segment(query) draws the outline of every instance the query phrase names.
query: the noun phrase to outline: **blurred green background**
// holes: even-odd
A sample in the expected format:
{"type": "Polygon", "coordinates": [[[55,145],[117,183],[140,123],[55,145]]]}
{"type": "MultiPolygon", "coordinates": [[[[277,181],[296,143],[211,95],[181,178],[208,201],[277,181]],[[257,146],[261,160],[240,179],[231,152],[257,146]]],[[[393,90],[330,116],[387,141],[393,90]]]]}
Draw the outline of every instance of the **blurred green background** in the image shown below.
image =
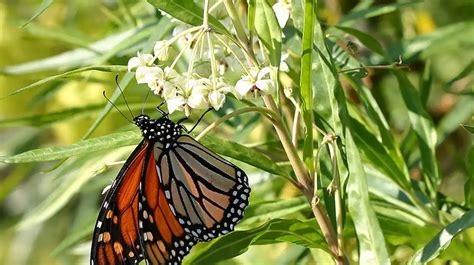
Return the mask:
{"type": "MultiPolygon", "coordinates": [[[[464,184],[468,177],[465,161],[471,148],[470,163],[474,163],[472,151],[472,137],[459,123],[473,124],[474,103],[473,99],[474,23],[474,1],[468,0],[449,1],[435,0],[398,7],[383,15],[357,21],[357,28],[370,34],[382,42],[394,59],[403,54],[403,63],[410,66],[406,73],[414,84],[421,83],[426,69],[431,69],[432,88],[425,103],[439,130],[438,160],[444,178],[440,191],[458,204],[464,201],[464,184]]],[[[99,192],[116,176],[117,166],[91,179],[72,198],[64,197],[53,207],[42,209],[62,177],[70,178],[69,189],[79,184],[73,181],[90,170],[98,170],[85,160],[81,163],[67,163],[52,171],[58,162],[11,165],[0,164],[0,264],[88,264],[90,224],[94,222],[100,198],[99,192]],[[45,215],[45,221],[18,230],[14,226],[34,209],[45,215]]],[[[129,30],[161,16],[146,1],[110,0],[97,1],[67,0],[54,0],[49,8],[25,27],[21,27],[38,9],[43,1],[23,1],[1,0],[0,5],[0,97],[48,76],[62,73],[84,63],[80,61],[73,66],[74,56],[68,56],[45,62],[42,59],[83,47],[117,33],[129,30]]],[[[114,73],[92,71],[47,83],[23,93],[0,100],[0,155],[10,155],[40,147],[70,144],[78,141],[92,124],[105,103],[102,92],[115,90],[114,73]],[[54,112],[61,113],[46,119],[34,116],[54,112]],[[62,110],[80,108],[81,112],[74,109],[65,115],[62,110]]],[[[408,121],[395,78],[384,69],[369,69],[368,75],[364,80],[378,101],[397,137],[405,137],[408,121]]],[[[275,259],[281,264],[293,263],[291,253],[300,253],[302,248],[283,244],[253,247],[239,260],[251,264],[261,264],[275,259]],[[285,262],[279,255],[290,249],[285,262]]],[[[359,1],[327,0],[318,2],[320,19],[329,26],[338,23],[359,1]]],[[[126,127],[128,122],[113,110],[91,136],[100,136],[126,127]]],[[[124,66],[137,49],[132,44],[100,63],[124,66]]],[[[128,89],[127,98],[138,108],[146,91],[135,86],[128,89]]],[[[394,263],[402,263],[414,251],[402,247],[393,249],[394,263]]],[[[357,57],[366,58],[366,64],[378,64],[377,58],[371,58],[365,49],[357,44],[357,57]]],[[[111,154],[112,160],[121,160],[131,148],[124,147],[111,154]]],[[[360,1],[368,5],[387,5],[404,1],[360,1]]],[[[288,187],[279,197],[291,197],[296,192],[288,187]]],[[[412,171],[411,175],[415,180],[418,172],[412,171]]],[[[102,55],[107,51],[92,51],[102,55]]],[[[342,44],[352,41],[349,36],[342,44]]],[[[151,101],[147,106],[152,107],[155,103],[151,101]]],[[[348,93],[353,92],[347,84],[348,93]]],[[[70,192],[62,186],[63,191],[70,192]]]]}

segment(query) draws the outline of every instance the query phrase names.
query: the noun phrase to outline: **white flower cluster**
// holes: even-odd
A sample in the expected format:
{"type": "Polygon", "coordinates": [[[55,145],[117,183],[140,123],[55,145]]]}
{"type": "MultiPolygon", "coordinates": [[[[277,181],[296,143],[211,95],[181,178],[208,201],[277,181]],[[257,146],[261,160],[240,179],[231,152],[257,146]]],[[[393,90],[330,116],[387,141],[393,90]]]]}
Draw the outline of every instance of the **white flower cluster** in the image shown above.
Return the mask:
{"type": "MultiPolygon", "coordinates": [[[[147,84],[153,93],[161,97],[166,101],[169,112],[172,113],[177,110],[184,112],[186,116],[190,115],[193,109],[206,109],[211,107],[217,110],[222,107],[229,92],[233,93],[237,99],[241,99],[252,95],[256,97],[262,95],[274,93],[274,85],[270,76],[271,72],[270,68],[266,67],[262,69],[252,68],[248,69],[241,79],[236,82],[235,86],[230,85],[224,81],[222,69],[216,69],[209,77],[205,78],[195,72],[189,72],[182,74],[178,73],[172,66],[160,66],[154,63],[157,61],[161,63],[165,62],[170,58],[171,46],[165,41],[158,41],[155,46],[152,54],[143,54],[138,52],[136,57],[131,58],[128,63],[128,71],[135,70],[135,76],[138,84],[147,84]]],[[[215,57],[213,61],[218,61],[215,57]]]]}

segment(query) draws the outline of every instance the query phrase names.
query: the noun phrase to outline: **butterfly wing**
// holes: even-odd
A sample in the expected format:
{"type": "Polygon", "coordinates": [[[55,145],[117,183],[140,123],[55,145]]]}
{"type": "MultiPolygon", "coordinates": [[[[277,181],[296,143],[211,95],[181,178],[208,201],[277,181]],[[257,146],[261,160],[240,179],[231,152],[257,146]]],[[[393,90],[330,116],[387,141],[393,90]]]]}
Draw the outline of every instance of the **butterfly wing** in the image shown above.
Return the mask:
{"type": "Polygon", "coordinates": [[[181,135],[172,147],[158,156],[157,165],[160,180],[163,184],[165,196],[171,209],[178,219],[179,224],[183,226],[185,232],[200,240],[207,241],[233,230],[235,225],[242,219],[244,211],[248,204],[248,199],[250,191],[246,174],[239,168],[228,161],[215,154],[188,135],[181,135]]]}
{"type": "Polygon", "coordinates": [[[122,168],[107,194],[101,208],[94,233],[91,254],[91,265],[96,265],[135,264],[143,259],[142,248],[138,231],[138,215],[139,187],[144,166],[145,157],[152,149],[148,148],[149,142],[142,141],[137,147],[122,168]]]}
{"type": "Polygon", "coordinates": [[[165,192],[157,174],[156,157],[160,157],[162,153],[162,147],[160,143],[155,143],[154,148],[154,152],[149,153],[146,162],[146,172],[143,176],[140,192],[141,196],[139,206],[139,225],[141,237],[143,241],[144,251],[147,260],[147,264],[169,264],[180,263],[183,258],[197,242],[197,240],[185,232],[183,228],[179,223],[172,209],[169,205],[165,197],[165,192]]]}

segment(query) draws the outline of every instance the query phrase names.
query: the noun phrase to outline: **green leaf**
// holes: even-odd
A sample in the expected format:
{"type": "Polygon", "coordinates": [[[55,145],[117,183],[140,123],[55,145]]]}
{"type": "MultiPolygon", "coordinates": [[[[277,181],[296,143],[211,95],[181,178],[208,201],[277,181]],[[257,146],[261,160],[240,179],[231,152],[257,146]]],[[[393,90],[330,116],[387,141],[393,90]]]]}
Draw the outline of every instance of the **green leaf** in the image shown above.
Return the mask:
{"type": "MultiPolygon", "coordinates": [[[[148,0],[146,1],[155,7],[167,13],[177,19],[183,22],[196,26],[203,24],[203,16],[204,10],[199,6],[192,1],[188,0],[148,0]]],[[[230,34],[226,28],[213,16],[209,16],[209,25],[216,30],[224,34],[230,34]]]]}
{"type": "Polygon", "coordinates": [[[274,219],[256,228],[243,231],[236,231],[220,237],[207,244],[206,246],[191,254],[184,260],[185,264],[214,264],[219,261],[226,260],[244,253],[248,249],[250,245],[257,244],[270,244],[280,242],[291,242],[303,246],[313,248],[324,248],[324,240],[320,234],[315,230],[316,224],[313,220],[311,221],[303,222],[296,220],[288,220],[274,219]]]}
{"type": "MultiPolygon", "coordinates": [[[[101,112],[97,117],[94,122],[88,129],[87,131],[82,137],[83,140],[89,137],[97,128],[109,113],[113,107],[113,103],[124,93],[127,88],[129,84],[134,78],[134,73],[128,73],[123,76],[119,82],[119,87],[116,88],[113,95],[110,98],[110,102],[105,106],[101,112]]],[[[147,35],[148,39],[143,48],[141,52],[149,53],[153,48],[155,41],[163,38],[168,32],[173,24],[167,19],[162,18],[156,26],[157,27],[153,27],[154,31],[147,35]]],[[[112,49],[107,54],[106,52],[99,61],[108,60],[116,52],[112,49]]],[[[119,43],[115,48],[116,49],[120,48],[127,42],[123,43],[119,43]]],[[[133,40],[133,37],[129,38],[133,40]]]]}
{"type": "Polygon", "coordinates": [[[377,137],[367,130],[365,126],[354,119],[351,119],[351,123],[352,135],[355,142],[359,148],[359,151],[363,153],[366,158],[370,161],[373,166],[377,168],[385,174],[396,183],[400,186],[406,189],[410,187],[409,176],[404,173],[405,171],[399,168],[394,160],[389,156],[387,151],[384,146],[378,141],[377,137]]]}
{"type": "MultiPolygon", "coordinates": [[[[76,118],[96,112],[104,108],[104,104],[93,104],[87,106],[67,109],[55,112],[41,114],[14,118],[4,120],[0,120],[0,127],[27,126],[43,126],[73,118],[76,118]]],[[[145,107],[143,103],[130,103],[129,106],[131,110],[141,110],[144,106],[144,109],[154,109],[156,106],[156,104],[146,104],[145,107]]],[[[126,103],[115,104],[118,107],[126,107],[126,103]]]]}
{"type": "MultiPolygon", "coordinates": [[[[44,26],[40,24],[30,24],[26,29],[28,33],[34,36],[43,40],[48,40],[56,42],[62,42],[71,45],[75,47],[82,47],[88,49],[91,44],[92,40],[89,36],[81,34],[77,32],[65,29],[59,28],[52,28],[49,26],[44,26]]],[[[93,52],[95,51],[91,50],[93,52]]]]}
{"type": "Polygon", "coordinates": [[[390,264],[390,259],[386,249],[384,236],[376,216],[372,208],[367,191],[368,189],[366,178],[359,152],[355,143],[349,130],[346,133],[346,148],[347,156],[351,158],[347,160],[350,173],[348,180],[347,188],[348,208],[354,224],[359,244],[359,261],[364,264],[390,264]]]}
{"type": "Polygon", "coordinates": [[[255,13],[255,29],[258,36],[263,45],[267,50],[269,54],[270,60],[271,65],[275,67],[279,67],[280,63],[281,53],[281,45],[282,41],[281,34],[281,30],[272,7],[268,4],[267,0],[256,0],[255,13]]]}
{"type": "Polygon", "coordinates": [[[297,197],[288,199],[276,201],[266,201],[249,205],[245,212],[245,217],[239,225],[242,226],[246,225],[249,226],[253,225],[253,224],[278,218],[280,218],[299,211],[303,209],[309,209],[309,205],[307,200],[303,197],[297,197]]]}
{"type": "Polygon", "coordinates": [[[386,56],[386,54],[381,44],[372,36],[366,33],[361,31],[354,28],[340,26],[336,26],[336,28],[345,32],[355,37],[370,50],[382,56],[386,56]]]}
{"type": "Polygon", "coordinates": [[[127,132],[116,133],[101,137],[99,137],[81,141],[72,145],[57,147],[50,147],[28,151],[17,155],[9,156],[0,156],[0,162],[7,163],[21,163],[43,161],[49,161],[67,158],[71,156],[80,155],[103,150],[118,147],[130,145],[138,143],[142,135],[134,131],[129,131],[127,132]]]}
{"type": "Polygon", "coordinates": [[[470,61],[472,62],[464,68],[457,76],[448,81],[443,89],[448,93],[450,93],[458,95],[474,95],[474,90],[470,89],[469,91],[469,87],[472,87],[472,84],[468,84],[464,90],[460,91],[454,91],[450,89],[456,82],[470,76],[473,71],[474,73],[474,61],[470,61]]]}
{"type": "Polygon", "coordinates": [[[143,30],[148,29],[154,29],[148,25],[141,28],[134,29],[114,34],[94,43],[90,44],[88,48],[81,48],[65,52],[58,55],[35,61],[27,62],[22,64],[2,67],[0,69],[0,73],[8,75],[18,75],[43,71],[52,70],[56,71],[59,69],[69,69],[86,65],[99,64],[104,64],[102,63],[96,63],[98,56],[111,50],[117,45],[127,41],[137,35],[143,30]]]}
{"type": "Polygon", "coordinates": [[[103,155],[95,157],[92,159],[88,157],[82,157],[64,167],[58,174],[62,179],[58,186],[49,194],[47,198],[25,216],[17,225],[17,229],[22,229],[27,228],[42,222],[51,217],[66,205],[70,201],[72,197],[80,191],[82,186],[93,177],[103,172],[106,168],[105,164],[114,162],[123,157],[126,152],[131,152],[128,150],[120,150],[103,155]]]}
{"type": "Polygon", "coordinates": [[[26,26],[38,17],[44,12],[45,12],[48,7],[52,4],[53,4],[54,0],[43,0],[42,2],[35,12],[35,13],[29,20],[24,23],[21,27],[25,27],[26,26]]]}
{"type": "Polygon", "coordinates": [[[283,168],[266,156],[255,150],[244,146],[243,145],[208,134],[207,134],[202,138],[200,139],[200,143],[217,153],[227,156],[246,163],[260,169],[273,174],[287,176],[290,174],[287,168],[283,168]]]}
{"type": "Polygon", "coordinates": [[[456,220],[448,225],[440,232],[427,244],[423,248],[419,249],[409,261],[408,264],[412,265],[419,264],[425,264],[430,261],[434,259],[449,246],[452,240],[456,235],[465,230],[469,228],[474,227],[474,209],[472,209],[467,212],[460,218],[456,220]]]}
{"type": "Polygon", "coordinates": [[[418,36],[414,38],[402,40],[402,45],[401,50],[395,49],[389,50],[392,58],[397,58],[401,55],[405,60],[409,59],[415,55],[422,53],[424,59],[429,55],[433,55],[446,52],[446,50],[452,49],[456,49],[461,45],[472,45],[473,41],[471,37],[474,33],[474,21],[462,21],[462,22],[450,24],[446,26],[438,28],[436,31],[418,36]]]}
{"type": "Polygon", "coordinates": [[[89,66],[77,69],[60,74],[48,77],[35,82],[29,85],[16,90],[13,92],[5,96],[0,98],[0,100],[23,92],[39,86],[52,81],[62,79],[79,73],[88,71],[92,71],[97,70],[95,71],[110,72],[127,72],[127,66],[115,65],[97,65],[95,66],[89,66]]]}
{"type": "Polygon", "coordinates": [[[474,133],[473,130],[472,125],[462,124],[467,121],[473,118],[474,112],[474,106],[472,98],[464,97],[459,99],[454,107],[438,122],[436,130],[437,132],[437,145],[441,144],[449,135],[458,129],[460,125],[469,132],[474,133]]]}
{"type": "Polygon", "coordinates": [[[466,181],[464,185],[465,202],[465,206],[472,208],[474,207],[474,146],[471,146],[467,154],[466,163],[465,161],[467,177],[466,181]]]}
{"type": "Polygon", "coordinates": [[[440,181],[437,162],[435,154],[435,149],[437,141],[437,135],[432,120],[424,108],[421,102],[420,97],[416,89],[407,78],[405,74],[398,70],[393,71],[398,81],[400,90],[405,104],[408,110],[408,117],[417,137],[419,145],[424,176],[426,177],[427,183],[433,197],[434,197],[439,185],[440,181]]]}
{"type": "Polygon", "coordinates": [[[474,134],[474,126],[465,124],[462,124],[462,127],[466,130],[472,134],[474,134]]]}
{"type": "MultiPolygon", "coordinates": [[[[383,148],[390,157],[395,165],[390,165],[397,167],[400,174],[395,176],[400,177],[404,174],[405,178],[400,179],[399,183],[404,183],[403,187],[407,188],[409,185],[409,179],[408,170],[405,162],[397,143],[395,141],[390,126],[385,118],[383,113],[376,100],[369,89],[363,84],[362,80],[346,75],[347,80],[349,80],[356,91],[359,98],[362,102],[370,119],[366,121],[369,123],[374,122],[378,129],[380,135],[382,147],[378,147],[379,151],[383,148]]],[[[357,131],[354,130],[354,138],[359,148],[361,148],[357,139],[362,134],[372,134],[364,127],[356,123],[355,127],[360,129],[357,131]]],[[[379,140],[373,137],[379,138],[375,134],[371,138],[372,143],[379,140]]],[[[368,141],[369,139],[360,139],[364,142],[368,141]]],[[[370,144],[365,148],[371,149],[370,144]]],[[[354,122],[350,123],[354,125],[354,122]]],[[[367,150],[369,152],[373,151],[367,150]]]]}
{"type": "Polygon", "coordinates": [[[249,0],[248,3],[248,28],[250,32],[250,33],[251,38],[255,30],[255,14],[256,4],[256,0],[249,0]]]}
{"type": "Polygon", "coordinates": [[[368,165],[364,166],[367,182],[373,203],[374,209],[378,214],[382,214],[386,216],[389,216],[394,219],[406,222],[410,219],[410,223],[416,224],[422,226],[433,219],[423,211],[415,207],[408,198],[407,192],[402,189],[384,174],[376,169],[368,165]],[[378,200],[378,203],[373,201],[378,200]]]}
{"type": "Polygon", "coordinates": [[[304,141],[303,158],[311,173],[313,170],[314,165],[313,135],[313,88],[312,78],[314,31],[315,18],[314,9],[314,0],[306,0],[304,6],[304,16],[303,31],[302,44],[301,67],[300,85],[301,97],[303,102],[302,107],[302,114],[305,125],[305,134],[304,141]]]}
{"type": "Polygon", "coordinates": [[[357,10],[346,15],[337,23],[340,25],[344,25],[355,20],[360,19],[365,19],[382,15],[394,12],[398,10],[403,7],[406,7],[421,3],[424,1],[408,1],[408,2],[392,4],[376,6],[357,10]]]}
{"type": "Polygon", "coordinates": [[[80,242],[85,238],[91,235],[92,230],[91,229],[95,224],[97,217],[96,215],[90,215],[85,217],[80,215],[80,220],[76,221],[81,223],[77,224],[73,227],[72,231],[68,231],[66,237],[62,239],[59,244],[55,247],[51,254],[51,255],[56,256],[61,255],[67,249],[80,242]]]}

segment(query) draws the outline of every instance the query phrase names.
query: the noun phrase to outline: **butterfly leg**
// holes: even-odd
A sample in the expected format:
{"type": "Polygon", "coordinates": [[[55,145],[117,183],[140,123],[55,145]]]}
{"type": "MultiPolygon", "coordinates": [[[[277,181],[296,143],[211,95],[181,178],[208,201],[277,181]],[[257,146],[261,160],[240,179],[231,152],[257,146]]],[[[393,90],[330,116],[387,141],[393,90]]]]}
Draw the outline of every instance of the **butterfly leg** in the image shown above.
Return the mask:
{"type": "Polygon", "coordinates": [[[195,124],[191,129],[191,130],[188,131],[188,133],[191,133],[197,126],[201,121],[206,114],[212,110],[214,109],[212,108],[210,108],[204,112],[195,124]]]}
{"type": "Polygon", "coordinates": [[[166,112],[161,109],[161,105],[162,107],[165,103],[165,101],[162,101],[156,108],[157,110],[162,116],[167,118],[169,114],[169,113],[166,112]]]}

